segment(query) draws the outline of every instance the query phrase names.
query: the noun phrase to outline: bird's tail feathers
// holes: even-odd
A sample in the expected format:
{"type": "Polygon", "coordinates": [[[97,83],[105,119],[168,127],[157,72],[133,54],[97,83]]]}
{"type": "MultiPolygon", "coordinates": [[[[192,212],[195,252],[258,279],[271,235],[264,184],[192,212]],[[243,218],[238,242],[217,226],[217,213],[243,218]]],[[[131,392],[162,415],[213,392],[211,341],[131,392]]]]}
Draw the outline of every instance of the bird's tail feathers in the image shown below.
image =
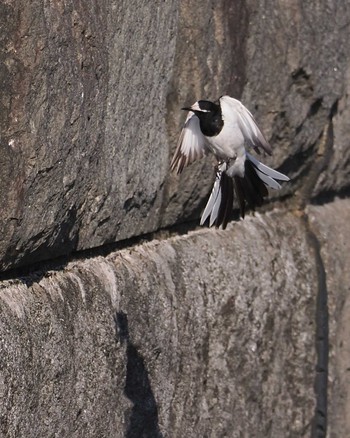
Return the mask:
{"type": "Polygon", "coordinates": [[[217,228],[221,225],[223,229],[225,229],[232,213],[234,196],[233,182],[232,178],[228,176],[226,172],[227,168],[227,163],[223,162],[218,167],[215,181],[208,201],[201,218],[200,225],[203,225],[209,217],[209,226],[215,225],[217,228]]]}
{"type": "Polygon", "coordinates": [[[216,178],[208,201],[201,218],[200,224],[203,225],[209,217],[209,226],[215,225],[217,227],[221,226],[225,229],[232,213],[234,197],[234,192],[236,194],[240,210],[241,217],[244,218],[247,204],[253,209],[262,206],[264,198],[268,196],[268,192],[267,188],[280,189],[281,187],[278,181],[290,181],[287,176],[263,164],[254,157],[247,153],[246,155],[244,177],[236,175],[232,178],[227,175],[228,166],[226,162],[221,163],[218,167],[216,178]]]}
{"type": "Polygon", "coordinates": [[[246,204],[248,204],[253,211],[257,207],[262,206],[264,198],[268,196],[268,192],[266,184],[260,177],[256,169],[252,163],[248,159],[245,162],[245,168],[244,177],[234,176],[235,186],[235,190],[237,195],[240,211],[241,217],[244,218],[246,209],[246,204]]]}
{"type": "Polygon", "coordinates": [[[271,188],[280,189],[281,185],[274,180],[285,181],[290,181],[289,177],[265,165],[258,160],[253,156],[246,152],[246,160],[250,161],[254,166],[259,177],[261,179],[265,182],[265,184],[271,188]]]}

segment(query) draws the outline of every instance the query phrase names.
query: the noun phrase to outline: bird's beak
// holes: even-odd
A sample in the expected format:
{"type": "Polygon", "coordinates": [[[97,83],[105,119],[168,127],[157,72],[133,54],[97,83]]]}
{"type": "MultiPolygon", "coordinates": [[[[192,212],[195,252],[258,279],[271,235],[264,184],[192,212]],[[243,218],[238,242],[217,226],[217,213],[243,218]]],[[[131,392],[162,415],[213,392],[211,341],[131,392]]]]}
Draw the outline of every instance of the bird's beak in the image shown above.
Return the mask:
{"type": "Polygon", "coordinates": [[[198,103],[199,102],[195,102],[191,107],[185,107],[181,109],[184,110],[191,111],[197,114],[200,113],[205,113],[209,111],[201,109],[198,103]]]}

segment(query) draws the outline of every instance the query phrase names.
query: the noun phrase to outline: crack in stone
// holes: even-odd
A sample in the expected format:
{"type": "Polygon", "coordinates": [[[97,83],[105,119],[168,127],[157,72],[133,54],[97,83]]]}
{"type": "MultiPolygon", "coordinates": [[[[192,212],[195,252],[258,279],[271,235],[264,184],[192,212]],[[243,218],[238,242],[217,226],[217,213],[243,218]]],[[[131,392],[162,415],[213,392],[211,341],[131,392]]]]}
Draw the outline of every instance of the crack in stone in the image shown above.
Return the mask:
{"type": "Polygon", "coordinates": [[[314,383],[315,399],[315,411],[312,423],[311,438],[324,438],[327,434],[327,415],[328,393],[328,373],[329,351],[329,324],[328,301],[328,294],[325,269],[321,254],[321,248],[320,243],[310,225],[307,215],[302,218],[304,223],[309,244],[313,251],[314,255],[317,273],[317,288],[315,321],[316,325],[315,344],[317,359],[315,370],[316,371],[314,383]]]}
{"type": "Polygon", "coordinates": [[[329,324],[328,301],[328,294],[325,269],[321,253],[321,246],[319,241],[311,226],[308,216],[305,211],[305,207],[310,201],[312,193],[320,174],[328,163],[333,150],[334,135],[333,132],[333,117],[337,110],[337,100],[330,111],[329,118],[317,145],[315,161],[306,180],[305,181],[301,190],[296,198],[297,210],[299,210],[302,222],[304,225],[306,234],[310,247],[313,251],[317,274],[317,285],[316,308],[315,322],[316,326],[315,341],[315,346],[317,358],[315,370],[314,390],[315,392],[315,410],[312,423],[311,438],[324,438],[327,434],[327,415],[328,393],[328,373],[329,351],[329,324]]]}

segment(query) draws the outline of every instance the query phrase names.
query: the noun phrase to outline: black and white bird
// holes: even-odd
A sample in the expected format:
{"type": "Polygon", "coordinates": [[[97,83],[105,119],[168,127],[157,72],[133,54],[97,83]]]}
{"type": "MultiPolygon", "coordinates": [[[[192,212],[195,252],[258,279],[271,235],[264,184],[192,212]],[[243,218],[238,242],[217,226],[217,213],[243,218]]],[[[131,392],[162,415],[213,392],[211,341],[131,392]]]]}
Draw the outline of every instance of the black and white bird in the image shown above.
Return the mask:
{"type": "Polygon", "coordinates": [[[271,156],[272,151],[271,147],[259,129],[251,113],[240,101],[228,96],[221,96],[216,103],[205,100],[199,100],[190,107],[181,108],[189,112],[180,136],[175,153],[170,166],[172,171],[180,174],[184,167],[210,152],[214,154],[218,161],[216,179],[210,196],[201,218],[201,226],[209,217],[209,226],[216,225],[225,228],[232,212],[235,191],[237,197],[242,218],[244,218],[247,203],[253,209],[257,206],[261,206],[264,198],[268,195],[267,187],[280,190],[281,186],[277,181],[290,181],[287,176],[263,164],[246,150],[246,146],[252,148],[259,154],[261,149],[271,156]]]}

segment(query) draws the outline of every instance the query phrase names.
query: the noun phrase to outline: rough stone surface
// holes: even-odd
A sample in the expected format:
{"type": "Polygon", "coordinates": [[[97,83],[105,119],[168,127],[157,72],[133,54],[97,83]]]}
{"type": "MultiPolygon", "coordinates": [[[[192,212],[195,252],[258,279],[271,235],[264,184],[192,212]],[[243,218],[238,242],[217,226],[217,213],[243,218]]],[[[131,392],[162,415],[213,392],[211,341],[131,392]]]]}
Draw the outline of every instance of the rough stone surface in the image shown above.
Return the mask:
{"type": "MultiPolygon", "coordinates": [[[[274,162],[283,163],[282,169],[292,176],[295,185],[292,189],[301,188],[319,156],[327,154],[332,155],[342,169],[337,176],[338,188],[348,187],[348,172],[340,162],[343,158],[334,152],[337,148],[336,144],[331,144],[328,150],[324,150],[320,140],[329,122],[333,123],[333,116],[337,117],[334,128],[336,140],[348,145],[347,134],[340,129],[347,119],[347,115],[344,111],[337,114],[337,104],[340,99],[346,99],[348,83],[348,59],[350,52],[348,33],[348,27],[350,8],[348,3],[332,3],[312,1],[305,3],[292,2],[287,4],[284,0],[269,3],[248,1],[251,9],[246,69],[247,81],[242,97],[256,112],[274,147],[274,162]]],[[[320,183],[314,195],[330,187],[320,183]]]]}
{"type": "Polygon", "coordinates": [[[350,6],[349,2],[220,0],[161,1],[65,0],[55,2],[7,0],[0,3],[0,272],[0,316],[0,436],[13,437],[150,437],[325,437],[328,421],[330,438],[350,436],[349,409],[349,260],[349,200],[339,200],[322,205],[337,195],[349,193],[349,162],[350,6]],[[205,158],[184,171],[181,177],[169,175],[168,168],[185,115],[179,109],[199,98],[215,99],[224,93],[241,99],[251,110],[273,146],[274,156],[263,161],[287,173],[293,180],[270,197],[279,201],[282,209],[230,224],[226,231],[204,229],[177,236],[175,224],[198,219],[214,177],[212,158],[205,158]],[[319,338],[321,327],[326,335],[328,325],[318,310],[321,294],[329,300],[329,358],[327,337],[319,338]],[[75,262],[67,257],[33,268],[32,263],[50,259],[76,252],[75,262]],[[148,244],[129,239],[158,231],[148,244]],[[112,253],[108,243],[122,241],[125,249],[112,253]],[[329,360],[328,409],[326,385],[329,360]]]}
{"type": "Polygon", "coordinates": [[[168,154],[165,115],[167,89],[171,74],[175,48],[175,35],[177,19],[177,2],[107,1],[90,0],[86,2],[71,1],[46,3],[38,0],[29,3],[25,1],[2,3],[3,31],[2,75],[6,80],[1,87],[2,105],[2,155],[0,162],[2,208],[0,220],[1,228],[0,258],[4,268],[19,262],[26,264],[39,259],[47,259],[74,250],[100,245],[107,242],[156,229],[159,222],[159,198],[168,167],[168,154]]]}
{"type": "Polygon", "coordinates": [[[274,157],[265,161],[288,173],[294,180],[275,196],[290,194],[303,187],[304,180],[320,156],[326,154],[332,164],[315,187],[313,196],[334,190],[346,190],[348,186],[348,136],[346,132],[350,44],[348,36],[349,6],[345,0],[331,4],[314,0],[307,3],[263,2],[218,0],[157,2],[147,4],[138,0],[97,2],[98,0],[50,2],[2,1],[0,12],[1,26],[0,73],[1,77],[0,118],[2,154],[0,158],[1,200],[0,225],[0,269],[4,269],[143,234],[198,216],[214,178],[211,159],[201,161],[185,171],[181,178],[168,175],[169,155],[174,149],[184,115],[178,109],[200,97],[212,99],[226,93],[242,99],[253,112],[275,149],[274,157]],[[325,150],[321,138],[330,123],[334,133],[325,150]]]}
{"type": "Polygon", "coordinates": [[[132,437],[137,436],[162,437],[261,437],[310,437],[310,426],[315,402],[313,388],[315,356],[314,352],[315,272],[314,260],[299,219],[291,214],[275,212],[230,225],[227,231],[203,230],[161,241],[154,241],[102,257],[68,263],[64,269],[33,274],[21,281],[3,282],[0,292],[1,386],[1,403],[0,430],[3,436],[132,437]]]}
{"type": "Polygon", "coordinates": [[[350,214],[350,204],[348,200],[337,200],[325,206],[309,206],[308,211],[311,225],[320,241],[321,253],[327,276],[327,283],[329,307],[330,354],[329,379],[329,406],[328,410],[329,438],[337,438],[350,436],[350,421],[349,417],[350,405],[350,395],[349,391],[350,383],[349,369],[350,357],[350,342],[349,338],[350,326],[350,262],[349,258],[350,250],[349,232],[350,214]]]}

